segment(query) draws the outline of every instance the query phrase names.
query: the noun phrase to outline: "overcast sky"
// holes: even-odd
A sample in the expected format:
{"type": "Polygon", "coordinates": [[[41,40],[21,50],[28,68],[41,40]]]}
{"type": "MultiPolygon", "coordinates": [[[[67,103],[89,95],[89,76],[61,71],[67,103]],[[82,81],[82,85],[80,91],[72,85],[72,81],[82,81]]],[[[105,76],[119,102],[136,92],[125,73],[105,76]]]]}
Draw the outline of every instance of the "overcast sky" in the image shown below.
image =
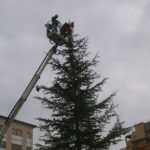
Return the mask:
{"type": "MultiPolygon", "coordinates": [[[[7,116],[19,98],[41,62],[49,48],[52,46],[46,37],[46,33],[44,25],[54,14],[59,14],[59,19],[62,23],[66,21],[70,20],[75,22],[75,33],[79,34],[80,37],[89,37],[89,47],[88,51],[92,53],[93,57],[97,52],[101,55],[100,60],[101,62],[97,68],[97,71],[101,73],[103,77],[109,77],[103,94],[107,96],[107,94],[117,90],[118,94],[114,99],[114,103],[119,104],[119,108],[117,110],[122,120],[125,121],[125,126],[131,126],[140,122],[150,121],[150,66],[150,16],[150,0],[31,0],[0,0],[0,114],[7,116]]],[[[30,123],[37,124],[36,117],[43,116],[44,114],[42,107],[33,97],[38,94],[34,89],[27,101],[16,118],[30,123]]],[[[50,66],[49,65],[42,75],[38,84],[48,84],[52,79],[50,66]]]]}

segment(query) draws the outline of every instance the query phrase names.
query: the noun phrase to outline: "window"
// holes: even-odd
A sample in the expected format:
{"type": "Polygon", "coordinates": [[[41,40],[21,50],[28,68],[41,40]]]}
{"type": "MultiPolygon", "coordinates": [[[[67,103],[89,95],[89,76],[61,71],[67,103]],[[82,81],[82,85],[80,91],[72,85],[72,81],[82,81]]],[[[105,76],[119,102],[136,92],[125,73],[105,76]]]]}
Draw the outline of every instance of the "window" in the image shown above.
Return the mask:
{"type": "Polygon", "coordinates": [[[12,144],[11,145],[11,150],[22,150],[22,145],[12,144]]]}
{"type": "Polygon", "coordinates": [[[12,131],[12,133],[13,135],[22,136],[22,130],[17,129],[13,128],[12,131]]]}
{"type": "Polygon", "coordinates": [[[26,150],[31,150],[31,147],[26,147],[26,150]]]}
{"type": "Polygon", "coordinates": [[[27,139],[31,139],[31,132],[27,132],[27,139]]]}
{"type": "Polygon", "coordinates": [[[150,144],[150,139],[147,139],[146,142],[146,144],[150,144]]]}
{"type": "Polygon", "coordinates": [[[147,137],[150,137],[150,130],[148,131],[145,132],[145,133],[147,137]]]}
{"type": "Polygon", "coordinates": [[[149,131],[150,129],[150,122],[149,122],[145,124],[144,123],[144,127],[146,131],[149,131]]]}
{"type": "Polygon", "coordinates": [[[6,146],[6,142],[2,141],[0,144],[0,148],[4,148],[5,150],[6,146]]]}

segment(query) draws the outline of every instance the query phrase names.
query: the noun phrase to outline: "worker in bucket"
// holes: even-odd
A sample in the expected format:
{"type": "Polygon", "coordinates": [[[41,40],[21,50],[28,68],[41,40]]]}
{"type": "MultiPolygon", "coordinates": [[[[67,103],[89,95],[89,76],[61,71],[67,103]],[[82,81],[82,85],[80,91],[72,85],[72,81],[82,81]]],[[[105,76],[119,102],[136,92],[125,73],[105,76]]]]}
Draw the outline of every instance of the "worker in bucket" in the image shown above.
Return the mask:
{"type": "Polygon", "coordinates": [[[59,21],[57,20],[58,16],[57,14],[51,18],[52,22],[52,30],[53,32],[57,32],[58,31],[58,27],[59,21]]]}

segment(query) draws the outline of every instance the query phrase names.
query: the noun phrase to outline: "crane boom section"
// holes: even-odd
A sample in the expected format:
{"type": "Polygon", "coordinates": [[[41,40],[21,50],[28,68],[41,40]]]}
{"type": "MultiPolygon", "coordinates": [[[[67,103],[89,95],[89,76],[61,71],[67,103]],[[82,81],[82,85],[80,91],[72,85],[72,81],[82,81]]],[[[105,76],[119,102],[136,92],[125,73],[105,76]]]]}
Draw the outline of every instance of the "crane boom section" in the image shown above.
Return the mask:
{"type": "Polygon", "coordinates": [[[48,63],[50,59],[51,59],[54,52],[53,49],[56,46],[53,46],[48,52],[44,59],[40,65],[36,72],[33,76],[33,77],[27,86],[20,98],[15,105],[9,115],[1,131],[0,136],[0,142],[1,142],[5,134],[12,123],[14,119],[23,105],[29,95],[33,89],[38,80],[39,80],[40,76],[48,63]]]}

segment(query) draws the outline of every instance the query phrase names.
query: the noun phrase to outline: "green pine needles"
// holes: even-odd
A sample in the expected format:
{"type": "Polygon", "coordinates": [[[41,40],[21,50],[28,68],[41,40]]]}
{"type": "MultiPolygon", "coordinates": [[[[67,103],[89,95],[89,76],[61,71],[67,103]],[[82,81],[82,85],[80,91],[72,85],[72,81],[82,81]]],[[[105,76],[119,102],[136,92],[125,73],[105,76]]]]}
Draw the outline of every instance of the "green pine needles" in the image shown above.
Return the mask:
{"type": "Polygon", "coordinates": [[[52,86],[48,87],[43,87],[43,92],[47,95],[44,97],[36,97],[36,99],[39,99],[47,109],[50,109],[52,113],[49,114],[49,118],[38,118],[42,123],[39,128],[45,133],[41,138],[44,142],[49,148],[49,150],[100,150],[107,149],[111,144],[115,144],[119,142],[120,136],[126,134],[129,130],[129,128],[123,128],[123,122],[120,121],[118,116],[115,110],[115,106],[112,101],[113,98],[116,93],[113,93],[105,99],[99,99],[99,95],[101,94],[102,88],[107,78],[101,79],[100,75],[95,71],[95,68],[98,63],[98,55],[95,56],[92,61],[89,60],[87,50],[87,40],[84,38],[73,42],[73,48],[63,48],[58,52],[59,58],[52,59],[51,64],[52,68],[55,73],[55,78],[52,86]],[[106,129],[107,124],[111,124],[112,128],[106,129]],[[111,122],[113,118],[113,124],[111,122]]]}

